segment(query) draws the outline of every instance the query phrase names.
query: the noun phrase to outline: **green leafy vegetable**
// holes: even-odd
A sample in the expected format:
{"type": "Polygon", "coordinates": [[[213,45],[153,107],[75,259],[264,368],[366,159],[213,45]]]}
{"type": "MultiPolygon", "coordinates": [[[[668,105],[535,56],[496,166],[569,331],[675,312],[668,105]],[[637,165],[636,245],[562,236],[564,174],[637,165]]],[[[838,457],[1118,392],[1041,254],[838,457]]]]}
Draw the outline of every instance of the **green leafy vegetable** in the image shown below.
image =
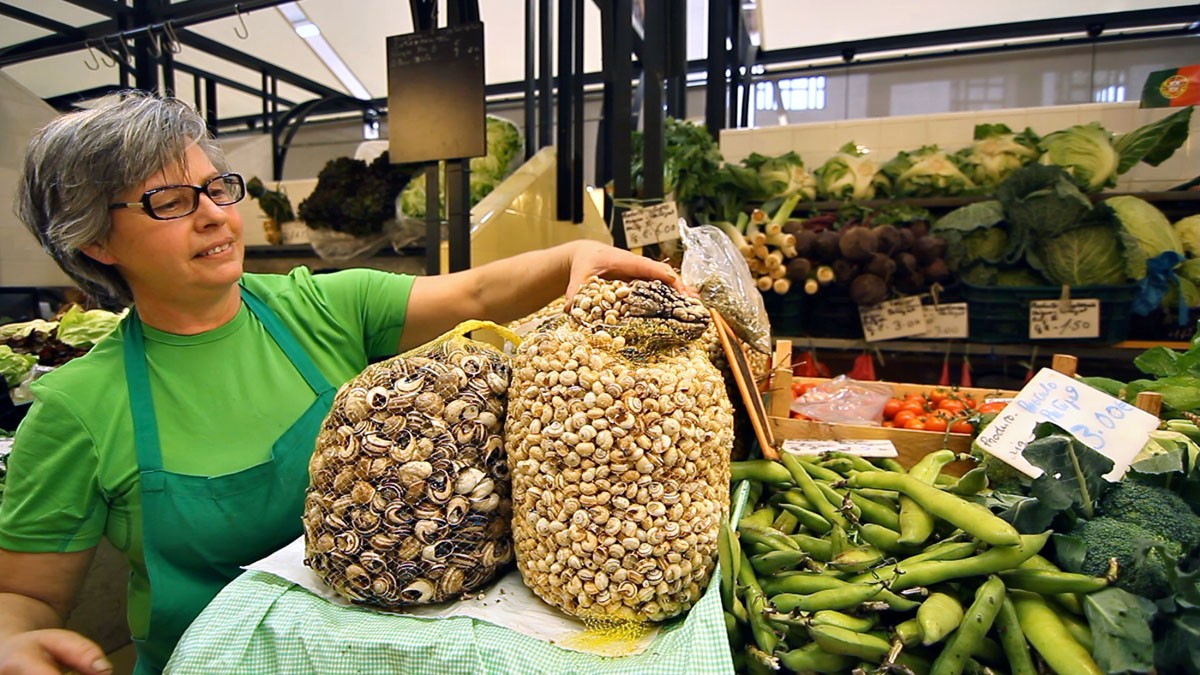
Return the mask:
{"type": "Polygon", "coordinates": [[[1103,204],[1112,209],[1121,228],[1120,233],[1125,242],[1129,276],[1134,279],[1140,279],[1146,275],[1146,261],[1166,252],[1171,251],[1183,255],[1184,251],[1182,242],[1177,233],[1163,213],[1153,205],[1137,197],[1125,195],[1106,199],[1103,204]]]}
{"type": "Polygon", "coordinates": [[[1079,187],[1088,192],[1096,192],[1116,185],[1120,157],[1112,142],[1112,134],[1098,123],[1094,122],[1083,125],[1077,125],[1050,134],[1042,138],[1039,145],[1043,152],[1040,160],[1042,164],[1055,165],[1065,169],[1079,187]]]}
{"type": "Polygon", "coordinates": [[[7,345],[0,345],[0,374],[6,382],[9,388],[15,387],[22,381],[37,362],[37,356],[30,354],[22,354],[14,352],[12,348],[7,345]]]}
{"type": "Polygon", "coordinates": [[[1189,259],[1200,258],[1200,214],[1197,214],[1183,218],[1176,222],[1172,226],[1180,240],[1185,254],[1189,259]]]}
{"type": "Polygon", "coordinates": [[[958,166],[947,154],[936,145],[929,145],[912,152],[902,151],[893,159],[886,163],[880,170],[891,180],[896,195],[914,197],[951,196],[974,190],[977,186],[958,166]]]}
{"type": "Polygon", "coordinates": [[[1118,588],[1109,588],[1083,596],[1084,611],[1091,629],[1094,642],[1093,656],[1103,671],[1110,673],[1147,673],[1154,665],[1154,644],[1150,623],[1157,610],[1153,602],[1118,588]]]}
{"type": "Polygon", "coordinates": [[[412,177],[417,165],[392,165],[387,157],[389,153],[385,152],[369,165],[364,161],[346,157],[336,158],[327,162],[318,175],[318,183],[312,194],[298,205],[298,214],[309,227],[343,232],[357,236],[366,236],[382,232],[385,221],[394,218],[396,197],[412,177]]]}
{"type": "Polygon", "coordinates": [[[1112,229],[1104,226],[1094,226],[1075,229],[1041,240],[1027,251],[1027,259],[1031,266],[1055,285],[1079,286],[1120,284],[1126,281],[1125,262],[1121,240],[1112,229]]]}
{"type": "Polygon", "coordinates": [[[115,329],[126,314],[127,310],[117,313],[110,312],[102,309],[84,310],[77,305],[72,305],[59,319],[57,337],[60,341],[73,347],[88,348],[93,346],[115,329]]]}
{"type": "Polygon", "coordinates": [[[849,142],[814,172],[817,179],[817,192],[822,198],[835,199],[869,200],[888,190],[888,180],[885,174],[880,172],[881,165],[869,156],[853,142],[849,142]]]}
{"type": "Polygon", "coordinates": [[[1112,460],[1088,447],[1052,423],[1041,423],[1035,429],[1035,439],[1026,446],[1022,454],[1029,462],[1044,472],[1031,483],[1031,494],[1048,507],[1060,511],[1075,507],[1088,517],[1094,515],[1094,504],[1102,495],[1108,484],[1104,477],[1114,466],[1112,460]]]}
{"type": "Polygon", "coordinates": [[[1187,140],[1193,107],[1188,106],[1164,118],[1117,137],[1114,142],[1114,146],[1120,157],[1118,173],[1124,173],[1141,161],[1156,167],[1167,159],[1187,140]]]}
{"type": "Polygon", "coordinates": [[[972,145],[956,154],[956,159],[965,174],[978,185],[997,185],[1015,170],[1037,159],[1042,152],[1038,149],[1038,136],[1029,128],[1018,134],[1004,124],[982,124],[976,126],[972,145]]]}

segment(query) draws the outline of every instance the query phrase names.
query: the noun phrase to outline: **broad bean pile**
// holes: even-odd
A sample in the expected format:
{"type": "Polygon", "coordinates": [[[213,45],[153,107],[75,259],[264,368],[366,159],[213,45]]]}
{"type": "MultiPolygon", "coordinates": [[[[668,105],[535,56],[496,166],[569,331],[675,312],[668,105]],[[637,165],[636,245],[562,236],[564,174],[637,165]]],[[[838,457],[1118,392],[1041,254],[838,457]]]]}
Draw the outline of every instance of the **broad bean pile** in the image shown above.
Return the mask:
{"type": "Polygon", "coordinates": [[[725,523],[720,536],[721,590],[736,665],[741,672],[887,672],[948,674],[1001,672],[1028,675],[1049,670],[1064,675],[1101,673],[1090,653],[1091,636],[1078,596],[1107,587],[1115,570],[1102,578],[1063,572],[1040,554],[1051,533],[1024,535],[971,498],[987,486],[981,470],[973,470],[958,478],[942,471],[957,455],[946,449],[929,454],[908,470],[891,459],[874,461],[838,453],[806,458],[784,453],[780,461],[750,460],[732,463],[733,486],[749,481],[749,499],[738,523],[725,523]]]}

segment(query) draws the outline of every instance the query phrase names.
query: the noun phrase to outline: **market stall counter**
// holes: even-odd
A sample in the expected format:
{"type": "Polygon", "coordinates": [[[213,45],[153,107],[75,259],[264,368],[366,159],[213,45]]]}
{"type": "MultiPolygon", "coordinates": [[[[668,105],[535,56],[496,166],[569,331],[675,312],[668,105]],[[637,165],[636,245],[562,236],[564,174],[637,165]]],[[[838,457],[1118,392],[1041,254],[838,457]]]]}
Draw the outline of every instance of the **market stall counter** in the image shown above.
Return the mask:
{"type": "MultiPolygon", "coordinates": [[[[178,675],[203,674],[319,673],[326,675],[370,672],[447,675],[461,673],[578,673],[614,675],[653,672],[657,673],[722,674],[734,672],[715,575],[706,595],[684,616],[660,625],[656,635],[640,653],[617,657],[588,653],[630,643],[613,630],[593,629],[537,600],[524,588],[517,571],[513,569],[474,598],[460,603],[447,603],[418,610],[451,613],[466,611],[453,606],[475,602],[481,604],[524,590],[531,601],[529,622],[558,619],[559,626],[574,627],[573,649],[471,616],[421,617],[380,612],[368,608],[343,604],[270,572],[250,568],[231,583],[202,612],[181,639],[165,672],[178,675]]],[[[507,622],[520,622],[526,616],[518,615],[507,622]]]]}

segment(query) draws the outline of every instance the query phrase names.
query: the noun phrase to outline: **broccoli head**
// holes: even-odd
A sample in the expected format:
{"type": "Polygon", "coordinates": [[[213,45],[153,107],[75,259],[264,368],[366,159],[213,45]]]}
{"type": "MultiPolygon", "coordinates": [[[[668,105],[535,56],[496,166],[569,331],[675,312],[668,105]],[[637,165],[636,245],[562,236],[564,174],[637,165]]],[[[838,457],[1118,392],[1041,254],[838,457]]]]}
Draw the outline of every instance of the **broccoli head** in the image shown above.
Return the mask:
{"type": "Polygon", "coordinates": [[[1109,517],[1099,517],[1089,521],[1081,521],[1070,534],[1080,537],[1086,545],[1086,553],[1080,572],[1095,576],[1103,576],[1107,571],[1109,558],[1116,558],[1119,568],[1116,586],[1135,594],[1152,599],[1159,599],[1173,593],[1167,567],[1173,564],[1182,550],[1179,543],[1166,540],[1139,525],[1109,517]],[[1148,548],[1153,545],[1160,545],[1164,549],[1148,548]]]}
{"type": "Polygon", "coordinates": [[[1195,514],[1184,499],[1177,494],[1167,489],[1130,480],[1125,480],[1109,486],[1097,506],[1097,513],[1110,518],[1138,525],[1157,537],[1180,545],[1185,552],[1200,544],[1200,517],[1195,514]]]}

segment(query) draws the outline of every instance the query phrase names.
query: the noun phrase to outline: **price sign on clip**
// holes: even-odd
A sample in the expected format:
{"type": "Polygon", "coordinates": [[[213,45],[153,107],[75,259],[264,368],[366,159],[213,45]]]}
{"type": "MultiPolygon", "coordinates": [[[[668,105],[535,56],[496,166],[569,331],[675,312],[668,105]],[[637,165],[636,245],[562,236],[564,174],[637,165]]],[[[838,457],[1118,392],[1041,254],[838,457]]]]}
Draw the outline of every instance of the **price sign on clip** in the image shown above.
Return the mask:
{"type": "Polygon", "coordinates": [[[968,337],[968,303],[962,302],[960,303],[946,303],[935,305],[923,305],[923,309],[927,326],[927,331],[915,337],[930,339],[941,339],[964,338],[968,337]]]}
{"type": "Polygon", "coordinates": [[[679,238],[678,221],[678,212],[674,202],[664,202],[664,203],[648,207],[631,209],[623,215],[623,223],[626,235],[626,245],[631,248],[639,247],[679,238]]]}
{"type": "Polygon", "coordinates": [[[1067,301],[1057,300],[1036,300],[1030,302],[1029,327],[1029,339],[1095,338],[1100,336],[1100,301],[1096,299],[1072,299],[1067,301]]]}
{"type": "Polygon", "coordinates": [[[919,335],[927,332],[927,325],[924,311],[919,296],[911,296],[885,302],[869,308],[860,308],[860,316],[864,332],[864,336],[867,341],[879,341],[919,335]]]}
{"type": "Polygon", "coordinates": [[[1039,476],[1042,472],[1023,458],[1024,447],[1032,440],[1034,428],[1039,422],[1052,422],[1065,430],[1081,442],[1112,460],[1115,468],[1105,477],[1111,480],[1119,480],[1145,444],[1150,432],[1159,426],[1159,418],[1052,369],[1044,368],[1022,389],[980,434],[975,442],[977,446],[1031,477],[1039,476]]]}

